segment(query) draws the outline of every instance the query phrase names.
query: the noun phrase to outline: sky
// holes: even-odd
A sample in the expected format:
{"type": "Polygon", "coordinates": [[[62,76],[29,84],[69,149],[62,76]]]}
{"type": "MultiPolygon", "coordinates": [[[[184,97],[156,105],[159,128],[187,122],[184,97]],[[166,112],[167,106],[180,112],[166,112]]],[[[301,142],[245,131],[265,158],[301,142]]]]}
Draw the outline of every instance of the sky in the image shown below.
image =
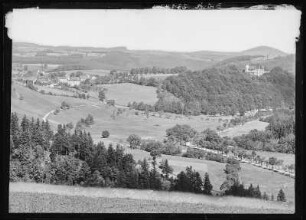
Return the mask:
{"type": "Polygon", "coordinates": [[[240,51],[259,46],[268,46],[276,48],[288,53],[294,53],[296,39],[299,35],[300,17],[302,13],[292,7],[275,10],[184,10],[162,9],[132,10],[83,10],[15,9],[6,16],[6,25],[9,37],[15,42],[26,42],[54,46],[78,46],[111,47],[124,46],[129,49],[138,50],[190,51],[210,50],[215,51],[240,51]]]}

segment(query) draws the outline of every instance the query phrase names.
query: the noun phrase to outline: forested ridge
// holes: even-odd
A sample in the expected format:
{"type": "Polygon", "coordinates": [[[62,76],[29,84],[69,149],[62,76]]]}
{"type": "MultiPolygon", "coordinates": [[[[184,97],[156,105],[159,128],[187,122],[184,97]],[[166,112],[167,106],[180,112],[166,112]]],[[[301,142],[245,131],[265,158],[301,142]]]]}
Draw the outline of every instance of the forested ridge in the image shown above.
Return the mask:
{"type": "Polygon", "coordinates": [[[180,74],[177,76],[170,76],[164,80],[161,88],[180,98],[184,106],[185,113],[194,115],[203,114],[234,114],[238,112],[243,113],[248,110],[266,108],[275,108],[285,106],[290,107],[294,106],[295,94],[294,77],[287,72],[278,67],[275,68],[260,77],[255,77],[245,73],[241,73],[235,66],[231,66],[224,68],[215,68],[180,74]]]}

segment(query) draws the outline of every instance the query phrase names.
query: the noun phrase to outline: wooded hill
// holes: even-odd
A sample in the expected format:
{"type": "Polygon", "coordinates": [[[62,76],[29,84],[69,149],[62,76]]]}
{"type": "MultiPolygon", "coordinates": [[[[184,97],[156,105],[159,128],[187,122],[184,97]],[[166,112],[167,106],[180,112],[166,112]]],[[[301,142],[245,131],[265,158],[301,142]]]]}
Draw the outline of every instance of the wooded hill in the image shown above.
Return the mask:
{"type": "Polygon", "coordinates": [[[232,65],[225,68],[213,68],[200,71],[196,71],[186,74],[186,73],[175,76],[171,76],[165,79],[161,88],[181,99],[184,106],[185,113],[195,115],[202,114],[234,114],[238,112],[242,114],[246,111],[254,109],[285,107],[283,106],[292,107],[295,101],[295,81],[293,76],[279,67],[272,69],[271,72],[265,74],[260,77],[254,77],[248,74],[240,72],[237,67],[232,65]]]}

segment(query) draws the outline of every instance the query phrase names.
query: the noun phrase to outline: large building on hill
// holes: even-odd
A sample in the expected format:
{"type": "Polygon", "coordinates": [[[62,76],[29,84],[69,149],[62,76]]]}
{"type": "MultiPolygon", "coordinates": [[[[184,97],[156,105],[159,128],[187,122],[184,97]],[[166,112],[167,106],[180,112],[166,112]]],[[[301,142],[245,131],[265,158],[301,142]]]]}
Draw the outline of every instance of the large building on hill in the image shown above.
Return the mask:
{"type": "Polygon", "coordinates": [[[268,71],[267,71],[263,68],[265,67],[259,66],[251,66],[247,64],[245,67],[244,73],[245,72],[255,76],[260,76],[264,74],[265,73],[270,72],[268,71]]]}

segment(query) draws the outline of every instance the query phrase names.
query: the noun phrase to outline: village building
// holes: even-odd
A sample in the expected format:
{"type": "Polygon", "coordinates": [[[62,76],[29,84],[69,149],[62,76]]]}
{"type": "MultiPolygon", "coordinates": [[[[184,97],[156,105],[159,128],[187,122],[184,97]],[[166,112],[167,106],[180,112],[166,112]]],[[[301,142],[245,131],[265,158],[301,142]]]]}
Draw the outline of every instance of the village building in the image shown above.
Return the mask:
{"type": "Polygon", "coordinates": [[[69,80],[65,77],[58,77],[58,82],[63,83],[67,83],[68,81],[69,80]]]}
{"type": "Polygon", "coordinates": [[[264,74],[265,73],[270,72],[268,71],[267,71],[263,68],[265,67],[260,66],[256,67],[257,66],[251,66],[247,64],[245,67],[244,72],[248,73],[255,76],[260,76],[264,74]]]}

